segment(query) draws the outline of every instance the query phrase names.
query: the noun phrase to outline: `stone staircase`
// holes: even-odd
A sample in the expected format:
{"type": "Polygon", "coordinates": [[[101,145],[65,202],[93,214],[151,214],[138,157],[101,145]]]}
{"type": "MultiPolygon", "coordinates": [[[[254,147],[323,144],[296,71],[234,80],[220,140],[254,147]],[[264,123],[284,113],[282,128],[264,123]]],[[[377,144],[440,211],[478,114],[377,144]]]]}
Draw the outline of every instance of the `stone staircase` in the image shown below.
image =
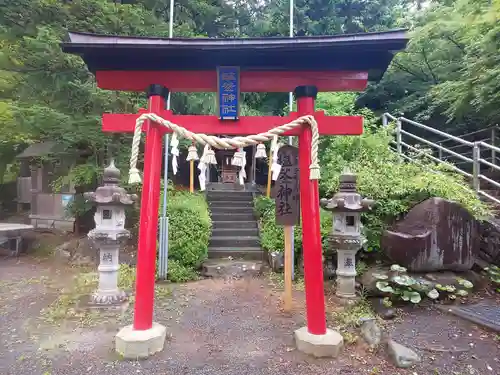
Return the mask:
{"type": "Polygon", "coordinates": [[[252,192],[242,191],[207,191],[207,200],[210,208],[212,221],[212,235],[209,246],[208,253],[208,258],[224,258],[231,257],[235,259],[263,260],[263,251],[260,245],[258,226],[253,210],[253,196],[252,192]]]}

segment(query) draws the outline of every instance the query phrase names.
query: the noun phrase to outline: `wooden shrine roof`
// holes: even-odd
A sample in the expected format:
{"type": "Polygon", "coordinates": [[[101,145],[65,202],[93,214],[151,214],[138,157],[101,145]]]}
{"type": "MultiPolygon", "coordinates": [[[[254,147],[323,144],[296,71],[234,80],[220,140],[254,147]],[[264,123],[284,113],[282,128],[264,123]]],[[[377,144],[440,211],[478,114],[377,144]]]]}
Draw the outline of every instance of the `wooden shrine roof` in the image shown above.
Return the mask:
{"type": "Polygon", "coordinates": [[[282,37],[254,38],[175,38],[139,37],[104,35],[70,32],[69,41],[62,44],[63,51],[81,56],[92,72],[110,70],[152,70],[156,71],[163,70],[213,70],[218,66],[239,66],[241,70],[316,71],[364,71],[370,73],[370,79],[379,79],[387,68],[396,52],[405,48],[408,41],[406,30],[394,30],[383,32],[326,36],[286,38],[282,37]]]}

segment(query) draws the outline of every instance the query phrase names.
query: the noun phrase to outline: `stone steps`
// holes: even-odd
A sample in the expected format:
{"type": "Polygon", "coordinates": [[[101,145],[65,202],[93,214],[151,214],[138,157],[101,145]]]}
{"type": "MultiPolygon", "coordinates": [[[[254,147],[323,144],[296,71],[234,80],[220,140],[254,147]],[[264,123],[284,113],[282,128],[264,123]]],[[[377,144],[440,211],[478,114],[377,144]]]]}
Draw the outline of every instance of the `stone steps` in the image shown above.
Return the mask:
{"type": "Polygon", "coordinates": [[[224,202],[237,201],[253,202],[253,197],[252,193],[248,192],[234,192],[227,191],[223,192],[207,192],[207,198],[209,202],[224,201],[224,202]]]}
{"type": "Polygon", "coordinates": [[[236,236],[231,233],[231,235],[219,235],[215,236],[213,233],[210,242],[210,246],[219,247],[232,247],[230,246],[239,247],[256,247],[260,246],[260,240],[258,236],[236,236]]]}
{"type": "Polygon", "coordinates": [[[241,236],[245,237],[252,236],[258,237],[259,236],[259,232],[257,226],[253,227],[235,228],[214,228],[212,231],[212,235],[213,237],[224,236],[241,236]]]}
{"type": "Polygon", "coordinates": [[[245,213],[245,214],[249,213],[253,215],[253,207],[251,206],[215,206],[210,205],[210,208],[212,215],[219,214],[233,214],[245,213]]]}
{"type": "Polygon", "coordinates": [[[234,221],[254,221],[255,219],[254,213],[250,211],[249,213],[244,213],[240,212],[234,213],[212,213],[211,217],[213,222],[221,221],[225,221],[229,220],[234,221]]]}
{"type": "Polygon", "coordinates": [[[258,224],[253,211],[253,193],[246,191],[234,191],[228,190],[218,191],[207,191],[207,200],[211,212],[212,226],[212,234],[209,245],[208,254],[209,258],[226,258],[252,260],[263,260],[263,252],[260,246],[260,242],[258,228],[258,224]]]}
{"type": "MultiPolygon", "coordinates": [[[[243,228],[254,229],[258,229],[257,221],[255,219],[250,221],[215,221],[212,217],[212,226],[214,230],[217,229],[239,229],[243,228]]],[[[230,220],[230,216],[226,216],[226,220],[230,220]]]]}
{"type": "Polygon", "coordinates": [[[212,259],[217,258],[227,258],[252,260],[263,260],[264,254],[260,246],[258,247],[233,247],[209,247],[208,257],[212,259]]]}
{"type": "Polygon", "coordinates": [[[235,200],[237,201],[213,201],[209,203],[209,205],[211,209],[220,208],[230,208],[228,209],[237,208],[253,208],[253,203],[252,201],[240,200],[242,201],[235,200]]]}

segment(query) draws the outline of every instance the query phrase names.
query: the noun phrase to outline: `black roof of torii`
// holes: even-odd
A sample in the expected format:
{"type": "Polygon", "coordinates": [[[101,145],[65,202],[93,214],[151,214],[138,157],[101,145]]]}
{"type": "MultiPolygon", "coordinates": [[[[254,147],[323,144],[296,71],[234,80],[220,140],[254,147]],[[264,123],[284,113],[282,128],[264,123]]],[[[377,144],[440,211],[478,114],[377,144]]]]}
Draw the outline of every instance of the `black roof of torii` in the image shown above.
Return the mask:
{"type": "Polygon", "coordinates": [[[379,79],[388,67],[395,53],[405,48],[408,41],[407,31],[401,30],[356,34],[288,38],[282,37],[252,38],[172,38],[102,35],[96,34],[69,32],[69,42],[61,43],[64,52],[80,55],[92,72],[103,70],[212,70],[219,66],[239,66],[241,70],[322,71],[366,71],[370,73],[370,79],[379,79]]]}

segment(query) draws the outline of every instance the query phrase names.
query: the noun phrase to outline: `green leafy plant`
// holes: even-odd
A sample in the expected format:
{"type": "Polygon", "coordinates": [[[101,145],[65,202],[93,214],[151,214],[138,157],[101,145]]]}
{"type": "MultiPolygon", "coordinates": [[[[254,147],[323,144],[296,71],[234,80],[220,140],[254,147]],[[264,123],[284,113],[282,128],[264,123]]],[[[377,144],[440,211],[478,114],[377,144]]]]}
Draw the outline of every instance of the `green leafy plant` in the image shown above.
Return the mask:
{"type": "Polygon", "coordinates": [[[174,259],[168,259],[168,280],[175,283],[179,283],[196,280],[199,278],[197,272],[190,267],[185,266],[180,262],[174,259]]]}
{"type": "Polygon", "coordinates": [[[487,274],[496,292],[500,293],[500,269],[499,267],[495,265],[491,265],[490,267],[484,268],[484,270],[487,274]]]}
{"type": "Polygon", "coordinates": [[[254,200],[254,210],[258,218],[263,218],[273,210],[274,210],[275,205],[273,200],[262,195],[261,196],[257,196],[254,200]]]}
{"type": "Polygon", "coordinates": [[[167,211],[169,219],[169,258],[178,261],[181,266],[197,269],[206,258],[211,231],[211,221],[207,204],[204,196],[200,194],[196,194],[180,191],[171,191],[168,196],[167,211]]]}
{"type": "Polygon", "coordinates": [[[369,268],[368,264],[366,262],[359,260],[361,261],[356,262],[356,267],[355,265],[357,275],[358,277],[363,275],[365,271],[369,268]]]}
{"type": "Polygon", "coordinates": [[[386,306],[390,306],[395,302],[409,302],[415,304],[419,304],[424,297],[433,300],[441,300],[445,301],[454,300],[458,297],[466,297],[468,293],[467,289],[473,288],[473,284],[469,281],[461,278],[457,278],[457,284],[464,288],[458,288],[452,285],[443,286],[437,283],[434,288],[430,287],[428,283],[423,283],[416,279],[406,274],[407,269],[396,264],[390,266],[390,274],[375,274],[374,277],[379,280],[376,283],[376,288],[385,294],[384,303],[386,306]]]}
{"type": "Polygon", "coordinates": [[[89,185],[93,185],[102,174],[103,170],[92,163],[87,163],[81,164],[75,166],[70,169],[68,175],[60,176],[52,182],[51,186],[54,192],[58,193],[62,191],[63,187],[67,185],[72,185],[77,187],[89,185]]]}

